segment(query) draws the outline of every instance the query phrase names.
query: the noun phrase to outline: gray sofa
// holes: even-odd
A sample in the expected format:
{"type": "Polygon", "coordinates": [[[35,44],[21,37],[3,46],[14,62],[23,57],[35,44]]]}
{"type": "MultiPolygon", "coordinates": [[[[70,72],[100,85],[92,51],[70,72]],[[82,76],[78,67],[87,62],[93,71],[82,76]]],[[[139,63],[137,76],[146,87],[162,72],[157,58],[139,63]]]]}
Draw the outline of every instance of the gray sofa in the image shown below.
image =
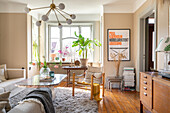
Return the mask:
{"type": "Polygon", "coordinates": [[[24,69],[8,69],[8,68],[5,70],[7,74],[7,78],[8,77],[6,81],[0,83],[0,93],[1,93],[5,92],[10,91],[11,93],[10,97],[16,94],[22,90],[24,89],[22,88],[17,88],[15,85],[16,83],[21,81],[25,79],[26,79],[26,70],[24,69]]]}
{"type": "Polygon", "coordinates": [[[43,107],[42,109],[42,105],[36,102],[25,102],[21,104],[19,104],[9,111],[8,113],[45,113],[43,107]]]}

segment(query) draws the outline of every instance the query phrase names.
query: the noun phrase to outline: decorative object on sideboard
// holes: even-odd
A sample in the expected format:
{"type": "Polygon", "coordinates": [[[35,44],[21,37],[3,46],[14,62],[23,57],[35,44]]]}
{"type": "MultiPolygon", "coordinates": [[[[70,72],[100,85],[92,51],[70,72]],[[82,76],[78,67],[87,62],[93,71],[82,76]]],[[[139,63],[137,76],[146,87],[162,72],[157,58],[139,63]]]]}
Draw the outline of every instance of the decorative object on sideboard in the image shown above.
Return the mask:
{"type": "MultiPolygon", "coordinates": [[[[123,53],[126,57],[121,60],[126,61],[130,61],[130,29],[108,29],[107,32],[108,32],[107,35],[107,57],[108,61],[111,61],[116,60],[111,56],[114,54],[116,54],[117,57],[118,53],[123,53]]],[[[118,60],[118,58],[115,59],[118,60]]]]}
{"type": "Polygon", "coordinates": [[[57,14],[57,12],[63,17],[66,19],[67,24],[72,24],[72,20],[71,19],[75,19],[76,18],[76,15],[75,14],[69,14],[67,12],[63,11],[65,9],[65,5],[63,3],[61,3],[57,6],[54,4],[54,0],[52,0],[52,3],[50,4],[50,6],[47,6],[47,7],[33,8],[33,9],[27,7],[25,8],[26,13],[29,13],[30,11],[32,11],[32,10],[38,10],[38,9],[47,9],[47,8],[50,8],[49,11],[45,15],[42,16],[42,20],[37,21],[36,24],[37,26],[40,26],[41,25],[41,22],[43,20],[43,21],[45,21],[45,22],[49,20],[49,16],[52,10],[53,11],[56,17],[58,23],[58,26],[59,28],[62,28],[62,25],[61,22],[60,22],[57,14]],[[64,15],[65,14],[69,16],[69,18],[64,15]],[[68,19],[71,18],[71,19],[68,19]]]}
{"type": "Polygon", "coordinates": [[[80,59],[81,63],[82,68],[83,67],[87,67],[88,61],[88,51],[94,50],[92,47],[93,44],[96,46],[100,47],[101,45],[101,43],[97,40],[96,39],[92,40],[91,41],[88,37],[87,39],[80,34],[78,36],[75,31],[75,37],[76,35],[77,39],[76,41],[73,41],[73,43],[72,47],[76,47],[79,46],[79,50],[76,51],[78,51],[80,56],[82,55],[83,58],[80,59]]]}
{"type": "Polygon", "coordinates": [[[168,65],[168,64],[170,60],[170,37],[162,37],[164,38],[160,38],[162,39],[160,40],[157,48],[156,49],[157,52],[164,52],[164,71],[170,71],[170,65],[168,65]]]}

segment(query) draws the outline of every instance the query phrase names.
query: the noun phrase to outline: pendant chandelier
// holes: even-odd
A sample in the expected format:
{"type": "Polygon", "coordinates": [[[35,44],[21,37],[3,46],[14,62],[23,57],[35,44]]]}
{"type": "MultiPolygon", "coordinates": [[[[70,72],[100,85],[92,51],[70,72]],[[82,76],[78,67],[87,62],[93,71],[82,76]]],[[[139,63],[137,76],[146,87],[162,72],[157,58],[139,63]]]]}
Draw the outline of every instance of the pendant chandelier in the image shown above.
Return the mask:
{"type": "MultiPolygon", "coordinates": [[[[54,3],[54,0],[52,0],[52,4],[51,2],[50,6],[37,8],[33,8],[33,9],[26,7],[25,9],[26,13],[28,13],[33,10],[43,9],[50,8],[48,12],[44,15],[43,15],[41,19],[43,20],[42,21],[46,21],[45,22],[49,20],[49,17],[48,16],[50,15],[51,11],[53,11],[56,17],[58,24],[58,26],[61,30],[62,26],[61,21],[60,23],[57,13],[57,12],[63,17],[64,17],[68,25],[69,23],[69,25],[72,24],[72,20],[70,19],[75,19],[76,17],[76,15],[74,14],[68,14],[67,12],[63,11],[65,9],[65,5],[62,3],[60,3],[57,7],[54,3]],[[69,16],[69,18],[68,18],[65,16],[63,15],[65,14],[69,16]]],[[[36,22],[36,25],[39,26],[41,25],[41,21],[41,20],[40,20],[36,22]]]]}

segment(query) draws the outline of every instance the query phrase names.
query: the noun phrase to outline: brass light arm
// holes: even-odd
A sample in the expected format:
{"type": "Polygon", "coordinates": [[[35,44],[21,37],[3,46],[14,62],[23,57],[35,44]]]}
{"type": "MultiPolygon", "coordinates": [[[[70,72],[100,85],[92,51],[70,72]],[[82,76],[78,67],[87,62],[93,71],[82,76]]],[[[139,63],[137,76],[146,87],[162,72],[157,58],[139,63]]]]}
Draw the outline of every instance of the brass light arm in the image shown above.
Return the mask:
{"type": "Polygon", "coordinates": [[[55,8],[56,11],[59,12],[66,20],[69,19],[65,17],[59,10],[55,8]]]}
{"type": "Polygon", "coordinates": [[[57,20],[59,24],[61,22],[59,20],[56,12],[53,8],[53,10],[54,12],[57,20]]]}
{"type": "Polygon", "coordinates": [[[59,9],[60,8],[55,8],[58,10],[70,16],[72,14],[66,13],[66,12],[59,9]]]}
{"type": "Polygon", "coordinates": [[[49,16],[50,13],[52,9],[50,9],[47,13],[46,15],[49,16]]]}
{"type": "Polygon", "coordinates": [[[44,7],[36,8],[30,9],[33,10],[42,9],[46,8],[50,8],[49,5],[48,7],[44,7]]]}

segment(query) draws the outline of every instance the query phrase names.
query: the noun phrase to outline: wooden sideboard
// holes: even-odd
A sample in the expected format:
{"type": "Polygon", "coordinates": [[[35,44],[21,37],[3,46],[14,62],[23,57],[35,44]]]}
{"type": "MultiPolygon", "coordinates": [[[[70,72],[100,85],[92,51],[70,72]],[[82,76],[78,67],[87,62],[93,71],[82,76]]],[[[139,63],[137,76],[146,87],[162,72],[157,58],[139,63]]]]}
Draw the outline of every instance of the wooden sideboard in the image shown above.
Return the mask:
{"type": "Polygon", "coordinates": [[[140,112],[143,113],[143,106],[147,108],[150,111],[154,113],[170,113],[170,108],[169,110],[170,102],[170,79],[164,78],[161,76],[155,73],[147,72],[141,72],[140,75],[140,112]]]}

